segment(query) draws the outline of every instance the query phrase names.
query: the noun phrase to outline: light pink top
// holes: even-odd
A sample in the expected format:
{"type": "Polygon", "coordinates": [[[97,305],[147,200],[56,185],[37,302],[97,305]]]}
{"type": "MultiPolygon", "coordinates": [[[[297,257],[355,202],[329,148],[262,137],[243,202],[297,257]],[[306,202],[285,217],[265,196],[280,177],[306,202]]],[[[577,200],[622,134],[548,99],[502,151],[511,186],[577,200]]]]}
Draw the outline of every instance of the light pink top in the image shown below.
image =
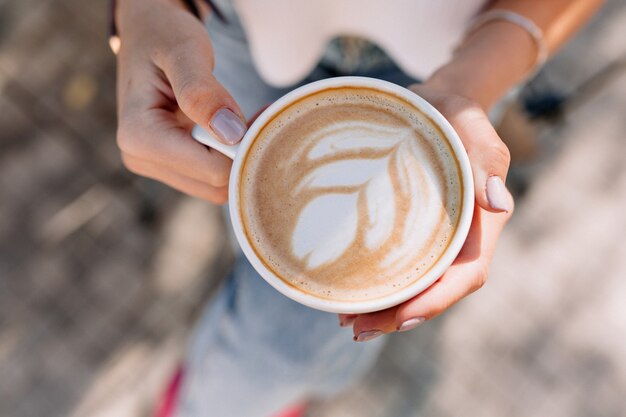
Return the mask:
{"type": "Polygon", "coordinates": [[[485,4],[485,0],[235,0],[235,4],[250,44],[254,62],[261,76],[269,83],[276,86],[287,86],[304,78],[317,63],[328,41],[337,36],[344,35],[361,37],[369,40],[381,47],[405,72],[417,78],[425,78],[449,59],[469,22],[485,4]]]}

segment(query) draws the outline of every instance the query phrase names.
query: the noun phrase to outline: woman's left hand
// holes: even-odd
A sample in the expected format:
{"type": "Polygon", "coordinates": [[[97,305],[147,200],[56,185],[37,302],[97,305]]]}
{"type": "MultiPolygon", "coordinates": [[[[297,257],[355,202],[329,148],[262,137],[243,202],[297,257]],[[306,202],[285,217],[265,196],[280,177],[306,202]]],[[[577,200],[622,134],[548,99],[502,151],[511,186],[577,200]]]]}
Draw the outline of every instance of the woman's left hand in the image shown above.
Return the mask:
{"type": "Polygon", "coordinates": [[[429,288],[415,297],[397,306],[379,312],[355,315],[340,315],[339,320],[342,327],[352,324],[356,341],[366,341],[385,333],[410,330],[419,324],[438,315],[465,297],[482,287],[486,280],[498,237],[512,213],[514,205],[512,197],[504,185],[510,159],[508,150],[498,136],[485,113],[478,104],[466,98],[426,85],[412,85],[410,88],[437,108],[451,124],[459,135],[468,153],[474,177],[476,206],[473,219],[467,239],[456,259],[447,271],[429,288]]]}

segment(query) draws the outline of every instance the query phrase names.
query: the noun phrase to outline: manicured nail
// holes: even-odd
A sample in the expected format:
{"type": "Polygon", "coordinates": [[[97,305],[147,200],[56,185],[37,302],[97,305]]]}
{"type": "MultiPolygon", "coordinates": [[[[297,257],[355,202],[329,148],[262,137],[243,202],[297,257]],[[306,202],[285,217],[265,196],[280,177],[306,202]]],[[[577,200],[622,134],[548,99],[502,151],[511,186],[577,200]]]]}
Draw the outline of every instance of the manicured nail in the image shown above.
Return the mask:
{"type": "Polygon", "coordinates": [[[511,211],[512,209],[511,205],[505,185],[502,179],[498,176],[492,176],[488,178],[486,186],[486,194],[489,204],[493,209],[500,210],[507,212],[511,211]]]}
{"type": "Polygon", "coordinates": [[[425,321],[425,317],[418,317],[414,318],[411,318],[405,321],[398,327],[397,331],[400,332],[405,332],[413,329],[425,321]]]}
{"type": "Polygon", "coordinates": [[[352,325],[356,319],[356,317],[348,317],[346,318],[341,318],[339,319],[339,323],[340,327],[347,327],[352,325]]]}
{"type": "Polygon", "coordinates": [[[356,336],[354,337],[354,341],[359,342],[363,342],[371,340],[378,337],[384,333],[380,330],[375,329],[368,331],[364,331],[360,333],[356,336]]]}
{"type": "Polygon", "coordinates": [[[241,140],[246,131],[246,126],[242,120],[233,112],[227,108],[220,108],[215,114],[210,123],[212,130],[226,142],[230,144],[235,144],[241,140]]]}

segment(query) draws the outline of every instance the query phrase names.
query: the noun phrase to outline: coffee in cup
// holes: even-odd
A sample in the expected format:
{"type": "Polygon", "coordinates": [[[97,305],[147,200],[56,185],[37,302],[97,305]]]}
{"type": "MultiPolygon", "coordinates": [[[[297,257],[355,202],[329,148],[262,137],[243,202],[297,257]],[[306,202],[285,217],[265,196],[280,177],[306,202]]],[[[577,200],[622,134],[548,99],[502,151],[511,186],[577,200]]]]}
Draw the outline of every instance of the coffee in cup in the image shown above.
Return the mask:
{"type": "Polygon", "coordinates": [[[316,297],[345,301],[363,301],[387,296],[412,284],[428,272],[446,250],[458,224],[462,201],[461,169],[443,132],[414,105],[393,94],[366,87],[342,87],[319,91],[299,99],[281,110],[261,129],[246,156],[240,181],[241,216],[245,233],[259,259],[287,284],[316,297]]]}
{"type": "Polygon", "coordinates": [[[233,158],[229,187],[230,215],[235,235],[246,257],[265,280],[284,295],[313,308],[338,313],[361,313],[381,310],[403,302],[427,288],[448,268],[462,247],[471,223],[474,203],[473,179],[468,157],[456,132],[437,110],[413,92],[385,81],[361,77],[338,77],[308,84],[288,93],[264,110],[251,126],[238,146],[225,145],[197,125],[191,133],[195,139],[233,158]]]}

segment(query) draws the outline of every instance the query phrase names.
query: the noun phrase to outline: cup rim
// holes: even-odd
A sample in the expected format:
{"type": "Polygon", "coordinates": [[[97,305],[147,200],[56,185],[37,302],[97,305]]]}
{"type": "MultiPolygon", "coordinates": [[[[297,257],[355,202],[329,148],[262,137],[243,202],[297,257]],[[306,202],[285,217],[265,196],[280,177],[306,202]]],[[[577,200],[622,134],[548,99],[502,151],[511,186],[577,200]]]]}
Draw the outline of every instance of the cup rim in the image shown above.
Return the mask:
{"type": "Polygon", "coordinates": [[[373,78],[356,76],[346,76],[324,79],[307,84],[293,90],[280,98],[263,111],[250,127],[241,141],[231,169],[229,188],[229,209],[231,221],[237,240],[245,256],[262,278],[282,294],[304,305],[320,310],[335,313],[353,314],[379,311],[399,304],[419,294],[435,282],[452,263],[460,251],[467,237],[472,220],[474,208],[474,187],[471,167],[467,153],[457,133],[440,112],[424,99],[412,91],[390,82],[373,78]],[[330,300],[317,297],[295,288],[281,279],[260,260],[244,232],[240,206],[239,186],[244,160],[259,132],[277,113],[293,102],[305,96],[327,89],[342,87],[365,87],[375,89],[398,96],[406,100],[427,116],[444,134],[459,164],[462,178],[462,207],[457,228],[453,237],[445,252],[427,273],[411,284],[389,295],[363,301],[330,300]]]}

